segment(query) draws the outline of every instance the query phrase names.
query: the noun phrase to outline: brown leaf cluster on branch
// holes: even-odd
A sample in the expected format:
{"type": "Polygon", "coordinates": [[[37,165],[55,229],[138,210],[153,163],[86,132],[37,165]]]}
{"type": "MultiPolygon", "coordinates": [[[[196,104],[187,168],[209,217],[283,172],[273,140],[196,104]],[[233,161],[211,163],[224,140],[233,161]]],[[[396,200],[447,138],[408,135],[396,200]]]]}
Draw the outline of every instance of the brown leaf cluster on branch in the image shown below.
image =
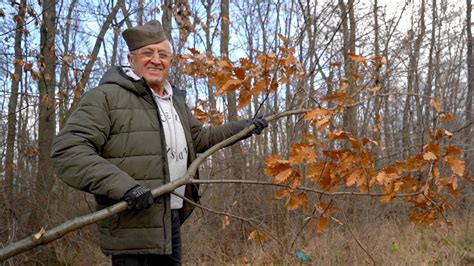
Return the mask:
{"type": "Polygon", "coordinates": [[[234,91],[238,93],[238,108],[239,110],[249,105],[250,101],[262,94],[266,95],[276,92],[280,84],[285,84],[291,82],[294,78],[299,79],[304,76],[304,71],[302,65],[294,56],[295,48],[286,48],[288,42],[284,36],[279,35],[284,45],[279,47],[279,53],[261,53],[254,62],[246,58],[240,58],[238,62],[234,62],[209,55],[202,54],[198,50],[190,48],[191,54],[180,55],[179,59],[183,61],[183,67],[182,71],[186,74],[194,78],[207,78],[209,85],[215,87],[217,96],[221,96],[229,92],[234,91]]]}
{"type": "Polygon", "coordinates": [[[201,123],[207,123],[214,126],[217,125],[221,125],[224,121],[224,114],[218,111],[219,110],[212,109],[210,108],[208,103],[205,101],[199,99],[197,102],[197,106],[193,109],[194,115],[201,123]]]}
{"type": "MultiPolygon", "coordinates": [[[[453,134],[444,129],[440,128],[428,133],[430,140],[423,148],[421,152],[378,169],[375,168],[374,148],[379,145],[377,141],[367,137],[355,138],[350,133],[338,129],[328,130],[330,124],[337,115],[342,115],[345,101],[340,101],[339,96],[330,99],[337,101],[337,106],[331,109],[319,107],[307,112],[304,119],[312,124],[312,134],[305,133],[306,141],[292,146],[287,159],[276,154],[266,159],[265,175],[274,177],[273,183],[289,185],[276,193],[276,198],[285,198],[288,211],[303,207],[304,211],[318,211],[319,216],[309,216],[318,219],[317,230],[321,231],[327,224],[335,208],[325,209],[320,206],[325,202],[319,202],[312,208],[308,208],[309,200],[305,193],[298,190],[303,178],[310,181],[316,186],[327,192],[346,191],[354,187],[363,193],[381,192],[379,198],[382,203],[390,203],[397,197],[402,197],[405,202],[411,206],[410,218],[412,222],[422,224],[432,224],[436,219],[443,218],[450,224],[445,214],[446,210],[453,207],[450,200],[459,196],[458,178],[463,177],[472,182],[471,178],[465,176],[464,161],[460,160],[461,152],[459,148],[443,144],[449,141],[453,134]]],[[[437,109],[441,120],[449,120],[452,116],[440,113],[437,109]]],[[[435,109],[439,106],[433,105],[435,109]]]]}

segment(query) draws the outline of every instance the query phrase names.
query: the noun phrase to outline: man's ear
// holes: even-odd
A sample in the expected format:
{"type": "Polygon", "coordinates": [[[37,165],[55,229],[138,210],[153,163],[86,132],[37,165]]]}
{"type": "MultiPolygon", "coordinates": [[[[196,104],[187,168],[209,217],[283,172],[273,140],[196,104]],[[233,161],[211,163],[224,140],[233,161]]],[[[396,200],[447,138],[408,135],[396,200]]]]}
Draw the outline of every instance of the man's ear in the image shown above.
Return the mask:
{"type": "Polygon", "coordinates": [[[132,54],[131,56],[130,52],[127,56],[128,61],[130,66],[133,68],[132,54]]]}

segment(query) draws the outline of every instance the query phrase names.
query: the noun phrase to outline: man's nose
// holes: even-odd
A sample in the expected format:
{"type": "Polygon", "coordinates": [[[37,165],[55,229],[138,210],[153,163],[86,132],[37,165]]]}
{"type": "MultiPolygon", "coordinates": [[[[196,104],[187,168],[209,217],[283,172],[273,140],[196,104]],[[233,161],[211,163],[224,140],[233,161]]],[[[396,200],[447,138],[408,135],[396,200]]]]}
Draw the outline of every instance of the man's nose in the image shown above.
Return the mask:
{"type": "Polygon", "coordinates": [[[154,64],[161,64],[162,62],[160,57],[156,54],[154,54],[150,61],[154,64]]]}

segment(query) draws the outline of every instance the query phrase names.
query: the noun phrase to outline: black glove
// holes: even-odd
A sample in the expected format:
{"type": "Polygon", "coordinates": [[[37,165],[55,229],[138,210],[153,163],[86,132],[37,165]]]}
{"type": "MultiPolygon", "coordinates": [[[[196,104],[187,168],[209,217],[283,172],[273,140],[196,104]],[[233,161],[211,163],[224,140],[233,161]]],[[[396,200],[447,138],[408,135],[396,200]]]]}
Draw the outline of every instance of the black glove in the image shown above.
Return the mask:
{"type": "Polygon", "coordinates": [[[139,185],[136,186],[130,189],[124,194],[123,199],[124,200],[126,201],[128,205],[128,209],[135,210],[147,209],[148,208],[154,203],[154,199],[150,189],[147,187],[139,185]]]}
{"type": "Polygon", "coordinates": [[[263,117],[264,116],[260,114],[253,118],[254,119],[250,120],[250,124],[256,125],[255,126],[255,127],[252,131],[253,134],[255,134],[259,135],[268,125],[268,121],[263,117]]]}

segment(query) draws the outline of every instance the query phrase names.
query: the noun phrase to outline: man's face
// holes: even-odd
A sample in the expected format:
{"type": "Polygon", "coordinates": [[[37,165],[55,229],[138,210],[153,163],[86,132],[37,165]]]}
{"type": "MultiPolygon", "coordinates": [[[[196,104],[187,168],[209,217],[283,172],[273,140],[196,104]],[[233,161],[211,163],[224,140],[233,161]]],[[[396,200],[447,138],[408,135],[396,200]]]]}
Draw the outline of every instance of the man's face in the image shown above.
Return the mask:
{"type": "Polygon", "coordinates": [[[171,64],[173,60],[171,45],[168,40],[158,43],[145,46],[129,53],[128,58],[130,65],[135,73],[146,80],[152,89],[161,91],[164,83],[168,77],[171,64]]]}

